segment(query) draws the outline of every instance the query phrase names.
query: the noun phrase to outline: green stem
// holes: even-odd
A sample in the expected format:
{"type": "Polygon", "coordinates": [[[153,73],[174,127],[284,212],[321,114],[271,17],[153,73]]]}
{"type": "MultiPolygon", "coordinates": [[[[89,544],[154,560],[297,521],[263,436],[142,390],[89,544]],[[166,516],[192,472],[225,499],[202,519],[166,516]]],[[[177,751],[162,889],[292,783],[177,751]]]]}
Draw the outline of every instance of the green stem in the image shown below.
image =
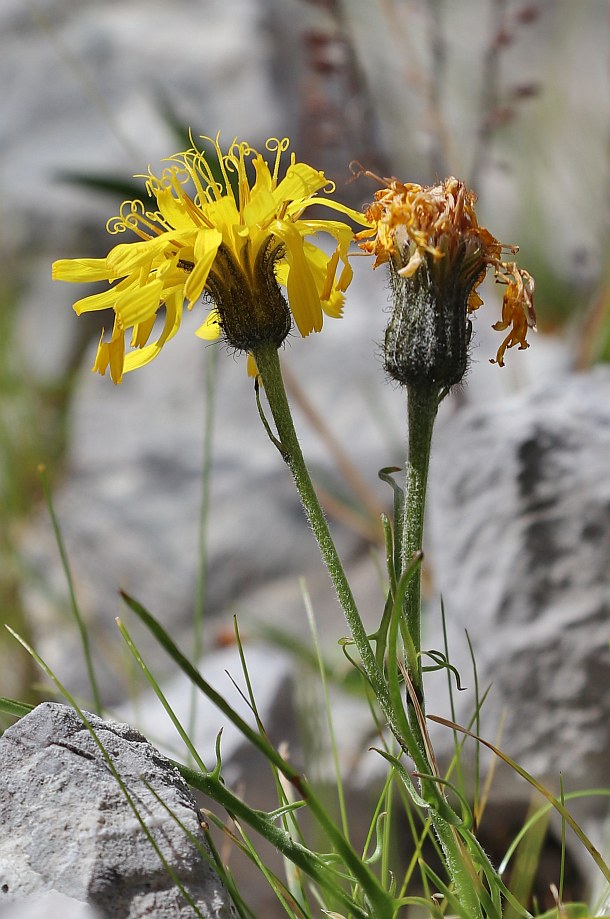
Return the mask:
{"type": "MultiPolygon", "coordinates": [[[[365,672],[381,709],[391,729],[404,751],[412,757],[419,772],[425,774],[432,773],[421,739],[421,729],[417,726],[418,743],[410,750],[404,739],[404,713],[395,711],[387,683],[375,657],[307,469],[294,426],[283,382],[277,347],[264,344],[253,351],[279,437],[278,446],[291,471],[308,520],[312,528],[350,629],[365,672]]],[[[411,510],[405,508],[405,528],[403,562],[404,568],[415,550],[421,547],[423,516],[430,445],[438,394],[433,399],[410,399],[410,427],[415,433],[410,443],[407,483],[407,507],[412,502],[411,510]],[[425,420],[425,432],[418,427],[425,420]]],[[[455,829],[442,818],[431,806],[431,819],[444,851],[447,866],[466,916],[470,919],[483,919],[476,888],[476,880],[471,876],[455,829]]],[[[415,610],[414,604],[417,600],[417,616],[412,615],[417,624],[417,650],[420,650],[419,629],[419,574],[416,574],[417,592],[407,596],[406,608],[415,610]]],[[[421,674],[416,686],[421,689],[421,674]]],[[[437,790],[432,782],[433,794],[437,790]]]]}
{"type": "Polygon", "coordinates": [[[257,346],[254,355],[280,440],[279,447],[292,474],[308,520],[311,526],[343,610],[367,677],[385,714],[391,709],[389,693],[381,670],[378,665],[331,535],[324,513],[320,505],[308,472],[294,426],[283,382],[277,348],[273,344],[257,346]]]}
{"type": "MultiPolygon", "coordinates": [[[[408,441],[405,480],[405,494],[402,525],[401,572],[405,571],[414,555],[422,552],[426,493],[433,428],[438,408],[438,387],[432,385],[418,387],[411,385],[407,386],[408,441]]],[[[404,604],[404,618],[401,624],[406,630],[405,642],[407,667],[413,688],[421,709],[425,712],[425,702],[421,658],[421,564],[407,583],[404,604]]],[[[411,731],[412,743],[427,763],[428,758],[417,709],[407,697],[407,720],[411,731]]],[[[410,754],[415,757],[413,749],[410,754]]]]}
{"type": "MultiPolygon", "coordinates": [[[[203,792],[220,805],[234,818],[247,824],[265,838],[289,860],[315,881],[319,886],[349,909],[351,915],[358,919],[367,919],[369,912],[356,904],[352,897],[342,888],[338,876],[338,871],[321,857],[293,839],[288,832],[276,824],[267,812],[251,808],[230,790],[217,773],[204,773],[190,769],[178,762],[171,761],[189,785],[203,792]]],[[[395,913],[389,897],[387,904],[377,904],[377,908],[382,909],[379,915],[391,917],[395,913]]]]}
{"type": "MultiPolygon", "coordinates": [[[[422,550],[425,503],[432,433],[437,412],[439,391],[437,387],[419,388],[410,385],[407,390],[408,414],[408,446],[402,544],[402,571],[415,553],[422,550]]],[[[423,703],[423,687],[421,661],[421,566],[410,580],[405,597],[405,620],[417,657],[415,672],[411,673],[412,681],[421,703],[423,703]]]]}
{"type": "MultiPolygon", "coordinates": [[[[403,572],[416,552],[422,552],[426,494],[433,429],[439,404],[439,388],[435,386],[421,387],[410,385],[407,389],[408,419],[408,444],[402,540],[401,564],[403,572]]],[[[430,814],[432,823],[442,848],[447,868],[465,915],[473,919],[482,919],[482,910],[478,887],[480,883],[470,857],[456,831],[433,807],[430,814]]],[[[425,705],[421,660],[421,565],[407,584],[404,609],[406,627],[415,653],[415,659],[411,661],[410,676],[422,710],[426,710],[425,705]]],[[[415,706],[407,704],[408,721],[422,756],[428,759],[415,706]]],[[[416,762],[419,758],[414,751],[410,751],[416,762]]]]}

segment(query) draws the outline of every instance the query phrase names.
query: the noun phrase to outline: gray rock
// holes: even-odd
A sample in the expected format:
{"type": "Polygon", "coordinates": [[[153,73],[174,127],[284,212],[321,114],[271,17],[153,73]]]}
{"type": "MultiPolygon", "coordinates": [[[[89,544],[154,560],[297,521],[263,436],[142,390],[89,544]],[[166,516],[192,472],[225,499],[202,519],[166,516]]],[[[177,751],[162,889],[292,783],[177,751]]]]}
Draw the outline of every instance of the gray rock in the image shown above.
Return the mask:
{"type": "MultiPolygon", "coordinates": [[[[95,906],[102,917],[185,917],[192,917],[194,908],[185,901],[141,827],[91,733],[72,709],[55,703],[44,703],[5,732],[0,742],[0,805],[4,833],[0,842],[0,871],[5,902],[52,890],[95,906]]],[[[219,919],[233,915],[229,898],[199,847],[206,848],[193,798],[177,771],[137,732],[127,725],[104,721],[93,715],[87,716],[146,825],[171,868],[204,917],[219,919]],[[145,780],[171,812],[171,816],[145,784],[145,780]]]]}
{"type": "Polygon", "coordinates": [[[0,918],[5,919],[50,919],[98,919],[100,914],[89,905],[73,898],[51,890],[39,896],[27,897],[14,902],[0,909],[0,918]]]}
{"type": "Polygon", "coordinates": [[[591,374],[575,375],[493,405],[463,410],[439,430],[434,444],[429,503],[432,561],[436,586],[443,595],[448,624],[454,637],[467,628],[472,637],[482,686],[493,681],[493,690],[482,714],[484,725],[497,725],[500,711],[510,702],[503,738],[514,756],[540,775],[556,775],[559,769],[578,779],[600,784],[610,781],[610,654],[607,646],[610,635],[610,465],[610,371],[602,368],[591,374]]]}
{"type": "MultiPolygon", "coordinates": [[[[441,648],[438,593],[444,598],[451,656],[470,692],[455,693],[457,722],[467,724],[474,710],[472,669],[464,634],[467,629],[474,648],[481,692],[492,686],[481,713],[481,733],[557,793],[560,773],[565,777],[566,791],[610,785],[610,463],[610,370],[602,367],[591,373],[570,376],[494,404],[464,409],[440,427],[435,438],[429,495],[431,559],[436,590],[428,612],[428,644],[441,648]]],[[[493,786],[494,796],[514,801],[529,799],[530,788],[508,768],[500,768],[493,786]]],[[[605,799],[593,798],[570,805],[602,845],[605,799]]],[[[447,715],[444,676],[429,680],[428,711],[447,715]]],[[[435,732],[438,749],[452,755],[450,731],[435,732]]],[[[465,756],[472,761],[475,745],[468,741],[465,756]]]]}

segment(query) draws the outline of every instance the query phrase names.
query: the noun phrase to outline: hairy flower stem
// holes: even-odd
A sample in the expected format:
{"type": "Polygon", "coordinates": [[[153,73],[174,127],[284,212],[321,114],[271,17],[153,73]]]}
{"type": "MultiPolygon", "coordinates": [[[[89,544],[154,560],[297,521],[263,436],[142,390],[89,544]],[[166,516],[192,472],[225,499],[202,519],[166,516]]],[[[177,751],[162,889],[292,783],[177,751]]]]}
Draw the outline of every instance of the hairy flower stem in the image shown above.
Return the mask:
{"type": "MultiPolygon", "coordinates": [[[[439,403],[440,387],[434,384],[417,386],[407,385],[408,425],[408,439],[401,561],[403,571],[414,554],[422,550],[425,506],[432,436],[439,403]]],[[[465,915],[481,919],[482,915],[476,872],[455,828],[449,825],[441,815],[433,810],[431,814],[432,823],[441,845],[448,870],[465,915]]],[[[421,567],[419,567],[407,586],[404,610],[406,626],[416,658],[408,661],[411,681],[421,710],[425,712],[425,703],[421,661],[421,567]]],[[[408,721],[420,754],[428,758],[416,707],[407,700],[408,721]]],[[[416,752],[411,749],[410,753],[416,762],[418,758],[416,752]]]]}
{"type": "Polygon", "coordinates": [[[377,663],[334,543],[323,511],[320,505],[305,462],[293,423],[283,381],[277,348],[272,345],[261,345],[255,349],[254,355],[279,437],[281,451],[292,474],[308,520],[311,526],[343,610],[367,677],[386,716],[391,709],[390,699],[385,679],[377,663]]]}
{"type": "MultiPolygon", "coordinates": [[[[416,732],[410,730],[402,710],[398,712],[394,706],[388,682],[377,661],[359,612],[335,545],[308,471],[295,430],[282,376],[277,348],[273,345],[263,345],[255,348],[254,355],[280,441],[275,441],[291,471],[305,511],[336,592],[362,663],[363,669],[385,718],[404,752],[414,760],[416,768],[421,774],[430,774],[432,769],[423,745],[419,726],[416,732]]],[[[433,784],[429,790],[433,800],[438,794],[438,789],[433,784]]]]}
{"type": "MultiPolygon", "coordinates": [[[[387,682],[378,665],[331,535],[327,522],[311,481],[294,427],[282,377],[278,353],[276,346],[264,344],[255,348],[254,355],[279,437],[278,447],[291,471],[305,511],[341,604],[365,673],[390,728],[403,749],[413,760],[418,772],[429,776],[433,771],[426,754],[418,725],[415,734],[417,742],[405,743],[404,716],[394,711],[387,682]]],[[[430,813],[431,819],[445,856],[446,863],[458,898],[463,906],[463,915],[469,919],[482,919],[473,870],[469,871],[464,851],[455,829],[437,811],[432,802],[430,813]]],[[[432,426],[437,408],[434,401],[434,414],[429,420],[426,450],[421,442],[419,452],[425,456],[425,466],[414,457],[415,481],[420,482],[419,491],[411,491],[412,496],[419,493],[419,515],[422,519],[432,426]]],[[[421,522],[417,531],[415,522],[418,516],[405,513],[405,517],[413,534],[419,533],[417,543],[421,546],[421,522]]],[[[435,782],[426,782],[432,801],[441,794],[435,782]]],[[[411,546],[410,537],[405,536],[405,546],[411,546]]],[[[431,399],[428,404],[429,413],[433,405],[431,399]]],[[[416,597],[419,604],[419,587],[416,597]]]]}
{"type": "MultiPolygon", "coordinates": [[[[405,484],[405,495],[402,525],[401,568],[404,572],[414,553],[422,551],[426,492],[433,427],[437,415],[439,388],[434,383],[424,384],[418,386],[413,384],[407,385],[408,439],[405,484]]],[[[406,661],[412,688],[417,700],[418,705],[407,695],[407,719],[412,735],[412,746],[416,746],[423,757],[428,759],[419,713],[426,713],[421,660],[421,564],[416,570],[408,583],[405,596],[403,626],[408,634],[408,641],[405,641],[406,661]]],[[[414,757],[414,750],[409,751],[414,757]]]]}
{"type": "MultiPolygon", "coordinates": [[[[408,449],[406,471],[404,515],[402,531],[403,540],[401,558],[403,571],[415,553],[422,550],[425,503],[433,426],[436,418],[439,395],[439,388],[433,384],[428,386],[408,385],[407,390],[408,416],[408,449]]],[[[421,568],[419,568],[408,584],[405,600],[405,615],[406,625],[417,657],[416,661],[409,661],[411,678],[415,691],[422,706],[424,699],[421,662],[421,568]]]]}

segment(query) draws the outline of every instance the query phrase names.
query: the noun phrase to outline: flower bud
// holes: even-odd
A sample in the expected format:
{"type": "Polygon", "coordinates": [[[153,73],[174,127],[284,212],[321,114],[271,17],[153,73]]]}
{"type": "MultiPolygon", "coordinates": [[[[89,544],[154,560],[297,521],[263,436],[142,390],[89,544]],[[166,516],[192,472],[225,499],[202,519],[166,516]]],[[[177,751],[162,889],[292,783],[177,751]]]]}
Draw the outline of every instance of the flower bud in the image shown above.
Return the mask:
{"type": "Polygon", "coordinates": [[[402,183],[395,179],[379,180],[387,185],[375,194],[375,200],[365,213],[373,227],[357,234],[362,249],[376,256],[374,267],[389,263],[393,306],[385,338],[385,367],[393,378],[405,385],[447,388],[459,382],[466,371],[472,326],[469,316],[483,303],[477,291],[489,267],[493,268],[497,281],[506,285],[501,321],[492,326],[498,330],[511,329],[499,348],[494,362],[502,366],[505,350],[518,344],[521,349],[529,347],[526,338],[528,328],[535,328],[535,314],[533,305],[534,283],[530,275],[512,262],[501,261],[502,251],[516,252],[515,247],[505,247],[478,223],[474,207],[476,197],[460,180],[450,177],[441,184],[429,187],[402,183]]]}
{"type": "Polygon", "coordinates": [[[436,386],[440,389],[453,386],[461,380],[467,368],[471,323],[467,316],[468,290],[458,283],[444,289],[437,286],[425,260],[412,277],[402,277],[390,262],[390,274],[393,304],[392,314],[385,333],[384,366],[389,375],[403,385],[424,386],[436,386]]]}

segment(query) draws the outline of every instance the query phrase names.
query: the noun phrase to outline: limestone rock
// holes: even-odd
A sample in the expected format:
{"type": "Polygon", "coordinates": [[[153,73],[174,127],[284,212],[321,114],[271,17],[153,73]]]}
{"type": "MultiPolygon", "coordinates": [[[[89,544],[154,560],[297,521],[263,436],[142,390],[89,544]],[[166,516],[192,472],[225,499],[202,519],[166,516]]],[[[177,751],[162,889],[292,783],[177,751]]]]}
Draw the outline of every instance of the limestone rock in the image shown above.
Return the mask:
{"type": "MultiPolygon", "coordinates": [[[[186,903],[142,828],[90,732],[73,709],[54,703],[44,703],[5,732],[0,742],[0,803],[3,831],[0,847],[0,869],[4,903],[52,890],[94,906],[102,917],[150,917],[178,919],[193,916],[193,907],[186,903]]],[[[136,731],[126,725],[105,721],[93,715],[86,716],[111,759],[140,815],[171,868],[206,919],[229,919],[233,912],[225,889],[187,832],[205,849],[195,802],[177,771],[136,731]],[[160,798],[169,811],[152,795],[151,787],[160,798]]]]}
{"type": "Polygon", "coordinates": [[[100,914],[87,904],[52,890],[38,896],[27,897],[2,907],[0,902],[0,915],[1,919],[51,919],[98,919],[100,914]]]}
{"type": "MultiPolygon", "coordinates": [[[[481,713],[481,733],[558,794],[560,772],[567,790],[608,786],[610,779],[610,468],[610,370],[602,367],[589,374],[571,375],[496,403],[463,409],[438,430],[434,443],[429,498],[432,569],[436,588],[428,610],[428,647],[442,647],[438,593],[443,595],[451,658],[470,692],[455,692],[457,722],[467,724],[474,711],[473,674],[464,632],[470,633],[482,692],[492,686],[481,713]]],[[[601,844],[607,803],[598,797],[571,803],[571,807],[601,844]]],[[[508,768],[500,768],[491,793],[502,799],[528,801],[531,789],[508,768]]],[[[445,676],[430,676],[427,711],[448,716],[445,676]]],[[[437,749],[449,756],[454,752],[449,730],[436,731],[437,749]]],[[[465,757],[473,759],[475,744],[468,740],[465,757]]]]}
{"type": "Polygon", "coordinates": [[[610,778],[608,754],[610,750],[610,572],[610,371],[602,369],[588,375],[575,375],[488,406],[470,408],[460,412],[440,429],[434,444],[430,496],[431,555],[436,585],[444,600],[448,624],[462,650],[449,648],[465,662],[463,635],[467,628],[473,643],[482,687],[494,683],[482,713],[484,726],[497,725],[501,710],[508,707],[503,742],[510,753],[539,775],[557,776],[558,769],[581,782],[607,783],[610,778]]]}

